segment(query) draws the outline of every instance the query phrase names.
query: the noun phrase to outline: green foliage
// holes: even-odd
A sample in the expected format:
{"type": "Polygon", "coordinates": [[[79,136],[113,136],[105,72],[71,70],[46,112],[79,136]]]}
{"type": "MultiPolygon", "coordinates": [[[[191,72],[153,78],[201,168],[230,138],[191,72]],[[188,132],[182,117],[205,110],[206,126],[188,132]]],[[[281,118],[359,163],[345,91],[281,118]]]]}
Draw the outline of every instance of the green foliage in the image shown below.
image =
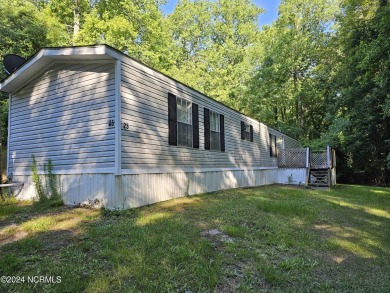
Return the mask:
{"type": "Polygon", "coordinates": [[[286,0],[282,2],[279,8],[279,18],[272,25],[264,28],[261,35],[264,51],[257,73],[253,79],[247,96],[246,107],[249,113],[268,124],[294,137],[310,140],[317,137],[325,130],[324,117],[324,111],[326,107],[324,98],[328,90],[327,85],[329,70],[329,56],[333,53],[329,45],[332,34],[330,27],[337,11],[337,6],[333,0],[323,0],[309,1],[305,0],[293,1],[286,0]]]}
{"type": "Polygon", "coordinates": [[[32,164],[31,168],[32,176],[32,181],[34,185],[38,199],[40,202],[45,201],[49,198],[48,197],[46,193],[41,179],[38,173],[38,169],[36,160],[34,155],[32,155],[32,164]]]}
{"type": "Polygon", "coordinates": [[[346,120],[342,131],[343,141],[340,141],[340,154],[343,160],[341,165],[344,169],[344,180],[351,182],[361,182],[381,185],[390,184],[390,170],[388,165],[390,132],[389,95],[390,82],[388,76],[390,65],[390,6],[388,1],[374,1],[356,0],[343,2],[343,8],[344,14],[339,18],[340,26],[337,35],[341,55],[338,60],[339,64],[333,82],[335,88],[334,101],[337,106],[332,113],[335,118],[332,124],[333,129],[338,128],[337,121],[346,120]]]}
{"type": "MultiPolygon", "coordinates": [[[[5,0],[0,2],[0,28],[0,60],[2,60],[5,54],[13,53],[28,57],[34,53],[47,42],[46,34],[48,29],[42,16],[42,15],[34,5],[30,1],[20,0],[5,0]]],[[[4,78],[6,73],[2,70],[0,78],[4,78]]]]}
{"type": "Polygon", "coordinates": [[[4,100],[0,100],[0,121],[1,143],[4,148],[5,146],[6,148],[8,139],[7,140],[8,130],[8,100],[6,99],[4,100]]]}
{"type": "Polygon", "coordinates": [[[55,175],[53,172],[53,165],[51,159],[48,159],[48,163],[43,166],[44,173],[43,180],[41,178],[38,173],[38,168],[36,160],[34,155],[32,155],[32,164],[31,168],[32,174],[32,179],[38,198],[38,202],[44,202],[49,199],[56,205],[62,205],[63,201],[61,191],[61,184],[60,177],[55,175]]]}
{"type": "Polygon", "coordinates": [[[110,45],[127,54],[157,69],[165,71],[170,68],[173,61],[170,42],[166,28],[166,21],[158,7],[164,2],[157,0],[148,0],[136,1],[126,0],[122,1],[116,0],[107,2],[103,1],[97,2],[91,12],[85,17],[85,21],[81,27],[80,31],[75,40],[78,45],[89,44],[98,44],[102,43],[110,45]]]}
{"type": "Polygon", "coordinates": [[[46,188],[48,195],[48,197],[54,200],[58,200],[60,201],[62,200],[61,189],[61,182],[59,176],[56,176],[53,172],[53,167],[51,159],[49,158],[47,164],[44,164],[44,170],[45,176],[46,188]]]}
{"type": "Polygon", "coordinates": [[[168,24],[176,47],[175,66],[168,72],[174,77],[226,104],[236,109],[242,109],[242,102],[249,78],[256,64],[257,52],[259,37],[259,28],[257,24],[258,16],[264,11],[249,1],[226,0],[212,1],[208,0],[194,1],[180,1],[173,13],[168,16],[168,24]]]}

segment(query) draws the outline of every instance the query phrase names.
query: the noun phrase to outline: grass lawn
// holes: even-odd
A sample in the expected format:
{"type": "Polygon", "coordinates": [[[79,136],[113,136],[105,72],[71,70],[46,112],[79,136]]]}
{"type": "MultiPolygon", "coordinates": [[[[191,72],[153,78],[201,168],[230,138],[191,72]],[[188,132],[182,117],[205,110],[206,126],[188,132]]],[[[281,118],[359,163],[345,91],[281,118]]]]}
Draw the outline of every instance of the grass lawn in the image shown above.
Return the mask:
{"type": "Polygon", "coordinates": [[[268,186],[258,188],[229,190],[173,200],[141,208],[121,212],[56,206],[49,203],[41,204],[24,203],[8,200],[0,205],[0,275],[20,277],[1,279],[0,292],[184,292],[390,292],[390,189],[358,186],[339,186],[331,190],[308,190],[283,186],[268,186]],[[46,280],[41,280],[36,276],[47,276],[46,280]]]}

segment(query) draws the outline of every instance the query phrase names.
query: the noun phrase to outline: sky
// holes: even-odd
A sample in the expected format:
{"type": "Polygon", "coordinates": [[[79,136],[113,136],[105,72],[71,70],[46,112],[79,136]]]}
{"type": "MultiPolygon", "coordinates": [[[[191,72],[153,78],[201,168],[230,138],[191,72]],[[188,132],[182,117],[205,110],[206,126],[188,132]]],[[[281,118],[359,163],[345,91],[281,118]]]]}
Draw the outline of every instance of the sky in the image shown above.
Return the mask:
{"type": "MultiPolygon", "coordinates": [[[[260,27],[264,25],[265,24],[270,24],[275,20],[277,19],[277,9],[280,3],[280,0],[253,0],[254,3],[265,10],[265,13],[261,14],[259,17],[259,25],[260,27]]],[[[169,14],[172,13],[178,1],[179,0],[168,0],[166,5],[162,5],[162,9],[165,14],[169,14]]]]}

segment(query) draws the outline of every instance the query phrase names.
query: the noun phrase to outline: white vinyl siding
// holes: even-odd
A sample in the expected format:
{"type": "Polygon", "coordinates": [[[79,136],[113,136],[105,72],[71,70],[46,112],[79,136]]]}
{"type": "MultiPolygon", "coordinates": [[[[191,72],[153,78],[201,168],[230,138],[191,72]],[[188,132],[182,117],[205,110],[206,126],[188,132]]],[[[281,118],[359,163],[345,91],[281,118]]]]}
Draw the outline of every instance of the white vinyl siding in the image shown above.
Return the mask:
{"type": "Polygon", "coordinates": [[[18,92],[12,95],[11,102],[9,157],[9,173],[21,174],[30,172],[32,162],[31,157],[35,156],[38,165],[42,166],[49,158],[53,161],[54,171],[91,170],[114,168],[114,128],[109,126],[109,120],[114,118],[114,97],[115,93],[114,84],[114,68],[113,63],[84,63],[71,64],[55,64],[45,73],[39,76],[18,92]]]}
{"type": "Polygon", "coordinates": [[[122,170],[152,170],[160,168],[168,169],[203,168],[230,168],[277,167],[277,162],[269,157],[268,138],[269,128],[261,123],[229,108],[129,58],[122,58],[122,69],[121,91],[122,99],[122,123],[128,123],[130,129],[122,129],[122,170]],[[199,149],[183,147],[174,147],[168,145],[168,96],[169,92],[199,106],[199,149]],[[204,150],[204,108],[217,113],[224,115],[225,143],[225,152],[209,152],[204,150]],[[240,120],[254,127],[254,143],[241,140],[240,120]]]}

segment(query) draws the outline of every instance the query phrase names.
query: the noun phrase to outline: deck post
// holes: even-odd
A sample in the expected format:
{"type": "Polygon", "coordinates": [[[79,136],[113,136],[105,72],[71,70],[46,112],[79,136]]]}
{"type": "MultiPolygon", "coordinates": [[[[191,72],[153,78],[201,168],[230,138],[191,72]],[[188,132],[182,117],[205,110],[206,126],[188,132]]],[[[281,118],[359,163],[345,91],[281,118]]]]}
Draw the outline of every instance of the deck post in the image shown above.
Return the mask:
{"type": "Polygon", "coordinates": [[[328,144],[327,149],[327,161],[328,177],[328,188],[330,188],[332,184],[331,185],[332,180],[331,176],[332,174],[331,170],[332,166],[332,155],[330,146],[328,144]]]}
{"type": "Polygon", "coordinates": [[[306,149],[306,183],[306,187],[308,187],[310,179],[310,149],[308,146],[306,149]]]}

